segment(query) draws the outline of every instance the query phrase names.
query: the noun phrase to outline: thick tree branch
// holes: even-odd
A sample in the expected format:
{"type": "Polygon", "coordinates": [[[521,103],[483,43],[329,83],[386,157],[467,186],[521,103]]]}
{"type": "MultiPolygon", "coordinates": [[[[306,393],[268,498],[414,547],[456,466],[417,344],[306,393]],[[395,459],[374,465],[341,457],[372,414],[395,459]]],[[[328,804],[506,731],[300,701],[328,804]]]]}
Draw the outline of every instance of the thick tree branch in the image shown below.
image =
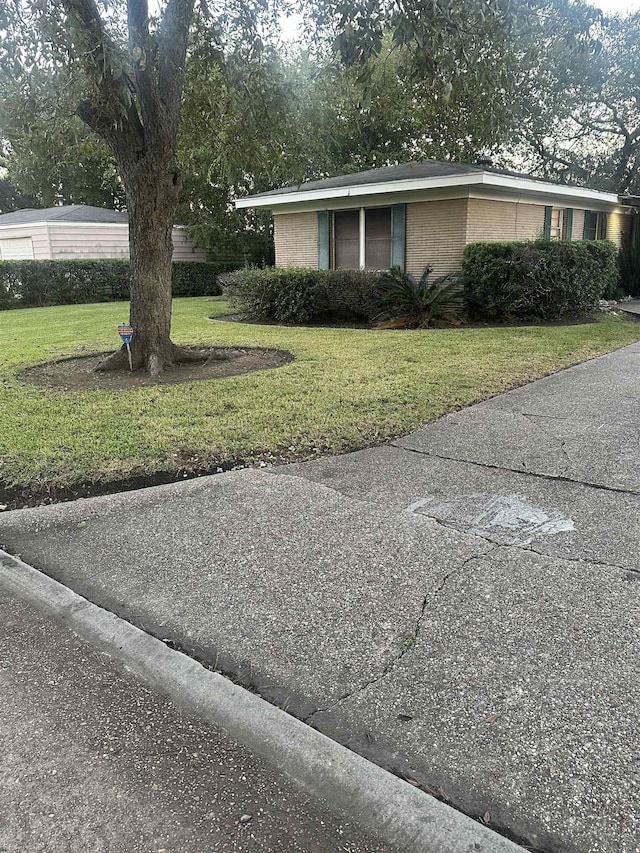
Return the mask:
{"type": "Polygon", "coordinates": [[[181,95],[184,87],[185,69],[185,61],[190,23],[193,16],[194,0],[168,0],[161,22],[158,35],[158,90],[169,114],[167,117],[172,120],[177,128],[181,95]]]}
{"type": "Polygon", "coordinates": [[[78,109],[79,116],[117,152],[116,146],[123,150],[123,145],[130,149],[139,148],[143,142],[140,136],[141,123],[127,83],[122,52],[107,32],[97,7],[95,0],[59,0],[67,18],[71,41],[96,96],[83,102],[78,109]]]}

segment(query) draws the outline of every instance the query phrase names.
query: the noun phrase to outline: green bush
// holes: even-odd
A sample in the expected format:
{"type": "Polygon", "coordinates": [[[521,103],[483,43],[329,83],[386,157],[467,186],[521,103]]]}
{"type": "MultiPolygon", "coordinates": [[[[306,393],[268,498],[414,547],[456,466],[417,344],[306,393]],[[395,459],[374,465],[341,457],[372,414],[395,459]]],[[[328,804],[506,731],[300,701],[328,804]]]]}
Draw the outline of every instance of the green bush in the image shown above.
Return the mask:
{"type": "Polygon", "coordinates": [[[379,311],[379,325],[386,328],[399,328],[412,327],[423,328],[446,325],[460,325],[464,316],[464,289],[459,275],[451,274],[431,279],[432,267],[426,266],[419,280],[395,266],[383,276],[377,286],[377,307],[379,311]]]}
{"type": "Polygon", "coordinates": [[[351,270],[320,270],[304,268],[281,268],[271,267],[263,269],[253,268],[239,271],[222,277],[224,291],[229,297],[233,307],[248,317],[286,323],[307,323],[332,317],[348,318],[369,320],[372,315],[380,273],[351,270]]]}
{"type": "MultiPolygon", "coordinates": [[[[38,260],[0,261],[0,309],[128,300],[129,296],[129,261],[116,259],[95,260],[38,260]]],[[[218,274],[230,267],[226,264],[184,261],[175,261],[173,265],[173,296],[217,295],[221,292],[217,280],[218,274]]]]}
{"type": "Polygon", "coordinates": [[[474,243],[466,246],[462,266],[468,310],[473,318],[482,320],[537,319],[547,320],[586,313],[594,309],[599,299],[616,290],[618,279],[615,245],[606,241],[560,241],[537,240],[530,242],[508,242],[474,243]]]}

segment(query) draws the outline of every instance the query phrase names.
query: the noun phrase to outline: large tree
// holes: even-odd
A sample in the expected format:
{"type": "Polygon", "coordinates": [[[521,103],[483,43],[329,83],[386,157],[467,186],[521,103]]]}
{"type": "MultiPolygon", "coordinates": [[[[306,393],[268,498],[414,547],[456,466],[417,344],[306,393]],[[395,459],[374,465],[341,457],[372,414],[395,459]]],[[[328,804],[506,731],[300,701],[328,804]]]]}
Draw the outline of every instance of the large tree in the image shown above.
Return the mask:
{"type": "MultiPolygon", "coordinates": [[[[116,4],[99,9],[96,0],[60,0],[51,4],[43,0],[28,7],[20,6],[15,12],[34,29],[39,28],[40,61],[44,58],[52,74],[67,71],[71,80],[81,75],[84,95],[77,105],[78,116],[111,149],[123,183],[129,219],[131,267],[131,298],[130,321],[135,331],[132,348],[135,367],[143,366],[153,375],[184,355],[170,340],[172,228],[182,180],[176,163],[176,145],[189,32],[195,0],[168,0],[159,19],[150,17],[147,0],[127,0],[126,7],[116,4]]],[[[12,61],[25,63],[34,52],[33,44],[24,48],[16,34],[12,61]]],[[[104,362],[103,368],[115,368],[124,363],[124,353],[118,352],[104,362]]]]}

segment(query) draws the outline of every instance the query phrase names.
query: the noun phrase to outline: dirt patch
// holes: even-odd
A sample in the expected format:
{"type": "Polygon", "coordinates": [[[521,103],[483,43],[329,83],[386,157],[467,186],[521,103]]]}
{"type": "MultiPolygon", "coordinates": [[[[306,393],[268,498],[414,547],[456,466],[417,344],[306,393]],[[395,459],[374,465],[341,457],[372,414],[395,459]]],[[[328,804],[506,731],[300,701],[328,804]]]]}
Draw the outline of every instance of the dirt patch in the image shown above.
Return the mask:
{"type": "Polygon", "coordinates": [[[54,361],[27,368],[18,374],[18,379],[25,383],[65,391],[104,390],[126,390],[148,386],[187,383],[239,375],[256,371],[280,367],[291,362],[294,356],[282,350],[251,348],[203,347],[187,347],[187,349],[201,358],[194,362],[177,364],[166,370],[159,377],[153,377],[141,370],[131,372],[123,371],[95,372],[95,368],[107,353],[100,353],[54,361]]]}

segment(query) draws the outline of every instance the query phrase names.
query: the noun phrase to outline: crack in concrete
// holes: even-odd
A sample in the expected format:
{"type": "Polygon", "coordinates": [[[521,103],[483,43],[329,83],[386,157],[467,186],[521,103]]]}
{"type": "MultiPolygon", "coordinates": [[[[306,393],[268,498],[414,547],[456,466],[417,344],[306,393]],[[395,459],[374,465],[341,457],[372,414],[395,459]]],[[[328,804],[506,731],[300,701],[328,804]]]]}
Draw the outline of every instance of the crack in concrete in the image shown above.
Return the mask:
{"type": "MultiPolygon", "coordinates": [[[[478,536],[495,547],[486,550],[485,555],[498,548],[503,549],[518,548],[548,559],[555,559],[573,563],[577,563],[598,566],[633,573],[640,574],[640,567],[620,564],[604,560],[591,559],[586,557],[574,557],[563,555],[551,554],[545,551],[537,549],[533,545],[515,542],[509,543],[499,542],[494,538],[478,529],[465,528],[424,513],[419,514],[433,523],[446,529],[469,535],[478,536]]],[[[474,555],[473,559],[481,557],[483,555],[474,555]]]]}
{"type": "Polygon", "coordinates": [[[516,469],[495,464],[479,462],[473,460],[445,455],[430,451],[421,450],[392,442],[389,446],[422,456],[431,456],[437,459],[471,465],[482,468],[533,477],[551,481],[565,482],[586,487],[599,491],[605,491],[620,494],[626,494],[634,496],[640,496],[640,489],[635,489],[605,485],[576,479],[562,475],[546,474],[523,469],[516,469]]]}
{"type": "Polygon", "coordinates": [[[472,561],[481,559],[499,546],[492,542],[493,547],[489,548],[478,554],[473,554],[466,558],[458,565],[442,577],[438,586],[433,590],[426,593],[422,600],[419,613],[414,621],[412,631],[405,636],[398,652],[388,660],[381,671],[363,683],[346,692],[327,706],[316,709],[303,720],[307,724],[318,714],[332,712],[345,701],[373,686],[393,672],[402,659],[414,648],[421,630],[423,621],[430,602],[443,591],[448,581],[452,576],[461,573],[472,561]]]}
{"type": "Polygon", "coordinates": [[[566,441],[560,439],[556,436],[546,430],[538,423],[533,419],[539,416],[532,414],[521,412],[519,414],[524,418],[544,435],[556,442],[559,450],[565,460],[565,465],[563,471],[559,476],[566,477],[573,463],[573,461],[566,450],[566,441]]]}

